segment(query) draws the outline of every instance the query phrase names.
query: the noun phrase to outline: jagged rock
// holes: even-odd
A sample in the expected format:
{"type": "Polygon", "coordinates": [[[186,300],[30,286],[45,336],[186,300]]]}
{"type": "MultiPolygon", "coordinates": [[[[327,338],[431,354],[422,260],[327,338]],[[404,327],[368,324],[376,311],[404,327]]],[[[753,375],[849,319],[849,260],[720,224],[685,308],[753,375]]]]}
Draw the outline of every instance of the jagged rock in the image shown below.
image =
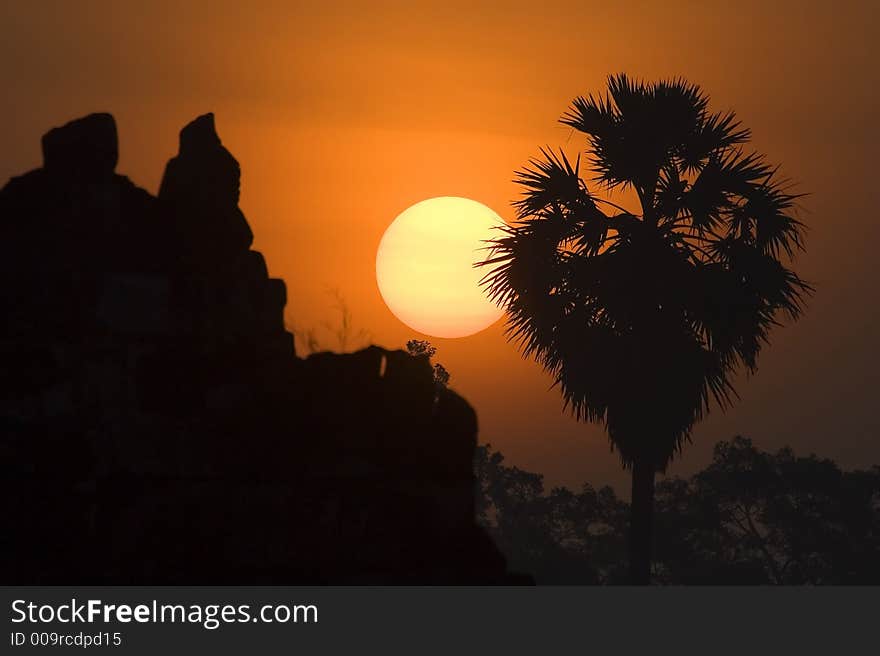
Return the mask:
{"type": "Polygon", "coordinates": [[[106,275],[121,272],[152,272],[164,265],[162,222],[155,212],[156,199],[126,178],[114,173],[118,151],[115,120],[108,114],[93,114],[48,131],[42,139],[45,166],[12,179],[0,189],[0,277],[6,282],[0,286],[0,311],[6,320],[0,327],[0,336],[52,335],[72,337],[90,329],[96,320],[99,299],[106,275]]]}
{"type": "Polygon", "coordinates": [[[253,234],[243,214],[238,206],[240,189],[240,167],[236,160],[223,145],[215,130],[213,113],[199,116],[180,131],[179,154],[168,162],[159,190],[159,198],[173,216],[184,253],[185,264],[194,265],[206,261],[211,262],[246,252],[253,241],[253,234]]]}
{"type": "Polygon", "coordinates": [[[67,176],[72,179],[96,179],[107,178],[113,174],[118,160],[118,143],[116,123],[112,115],[105,113],[94,113],[51,130],[42,137],[43,169],[57,176],[67,176]]]}
{"type": "Polygon", "coordinates": [[[239,166],[218,138],[211,113],[193,120],[180,133],[180,153],[168,163],[158,200],[113,171],[116,160],[115,124],[109,115],[92,115],[55,129],[44,137],[45,167],[15,178],[0,190],[0,336],[0,522],[15,529],[0,538],[0,579],[8,583],[496,583],[509,581],[502,556],[474,520],[472,463],[477,431],[476,413],[462,397],[436,387],[428,359],[373,346],[353,354],[320,354],[299,360],[283,321],[287,296],[284,281],[270,278],[263,256],[250,250],[251,232],[238,207],[239,166]]]}

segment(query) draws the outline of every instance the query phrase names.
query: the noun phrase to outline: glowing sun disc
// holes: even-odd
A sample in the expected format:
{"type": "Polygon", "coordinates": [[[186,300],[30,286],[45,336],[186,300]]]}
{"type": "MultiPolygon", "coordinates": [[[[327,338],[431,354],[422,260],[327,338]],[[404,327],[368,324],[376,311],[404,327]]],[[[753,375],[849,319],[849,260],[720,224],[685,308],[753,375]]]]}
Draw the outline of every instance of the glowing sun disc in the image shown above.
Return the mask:
{"type": "Polygon", "coordinates": [[[436,197],[419,202],[402,212],[386,230],[379,244],[376,259],[377,284],[384,301],[395,316],[412,329],[429,336],[449,338],[472,335],[488,327],[500,318],[503,311],[489,300],[479,281],[487,270],[472,266],[486,257],[486,240],[498,238],[499,234],[494,228],[505,224],[493,210],[473,200],[457,197],[436,197]]]}

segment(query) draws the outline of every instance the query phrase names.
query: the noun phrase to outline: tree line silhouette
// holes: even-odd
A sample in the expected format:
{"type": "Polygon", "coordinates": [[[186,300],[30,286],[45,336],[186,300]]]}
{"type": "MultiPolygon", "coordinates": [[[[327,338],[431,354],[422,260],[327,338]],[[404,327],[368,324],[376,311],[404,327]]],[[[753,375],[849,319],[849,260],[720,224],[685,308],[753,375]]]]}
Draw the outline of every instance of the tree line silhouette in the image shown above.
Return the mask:
{"type": "MultiPolygon", "coordinates": [[[[749,439],[739,437],[716,444],[710,465],[688,478],[673,477],[660,480],[655,489],[655,526],[650,581],[661,584],[880,584],[880,465],[865,470],[843,471],[835,462],[812,455],[800,457],[787,447],[773,453],[760,450],[749,439]]],[[[530,572],[539,584],[624,584],[630,581],[626,559],[630,508],[609,486],[597,489],[587,483],[577,492],[561,486],[546,491],[542,475],[505,464],[504,456],[489,445],[479,446],[475,458],[477,518],[495,540],[514,570],[530,572]]]]}

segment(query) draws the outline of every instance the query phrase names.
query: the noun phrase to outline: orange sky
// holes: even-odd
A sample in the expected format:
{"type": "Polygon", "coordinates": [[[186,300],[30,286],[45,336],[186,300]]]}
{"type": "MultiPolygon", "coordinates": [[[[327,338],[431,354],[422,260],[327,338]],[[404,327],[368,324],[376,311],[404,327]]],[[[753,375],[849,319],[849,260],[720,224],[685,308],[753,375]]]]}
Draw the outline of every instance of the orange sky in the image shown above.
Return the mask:
{"type": "MultiPolygon", "coordinates": [[[[876,180],[880,75],[874,2],[625,2],[314,3],[217,1],[124,3],[116,2],[13,2],[0,4],[0,81],[5,94],[0,109],[0,181],[39,165],[39,137],[50,127],[92,111],[111,111],[119,121],[120,171],[155,193],[166,160],[176,152],[178,129],[197,114],[214,110],[222,140],[242,164],[242,205],[273,275],[287,279],[290,323],[301,329],[336,320],[329,289],[338,289],[350,307],[356,327],[368,330],[376,343],[395,348],[416,335],[386,310],[374,281],[375,251],[384,229],[402,209],[424,198],[443,195],[470,196],[511,220],[512,173],[543,145],[566,145],[571,153],[585,145],[555,121],[575,95],[601,89],[606,74],[621,71],[648,78],[681,75],[706,87],[717,109],[734,108],[754,133],[754,144],[813,195],[806,199],[809,252],[799,260],[799,271],[820,289],[801,323],[777,332],[756,376],[739,384],[742,402],[726,415],[715,414],[696,430],[695,442],[669,471],[685,475],[706,463],[712,443],[742,432],[767,449],[790,443],[798,450],[835,458],[848,467],[880,462],[878,438],[875,268],[880,194],[876,180]]],[[[503,340],[500,323],[474,338],[433,340],[456,388],[478,409],[482,439],[500,448],[512,463],[546,474],[550,483],[627,485],[602,431],[562,415],[560,400],[536,365],[525,361],[503,340]]]]}

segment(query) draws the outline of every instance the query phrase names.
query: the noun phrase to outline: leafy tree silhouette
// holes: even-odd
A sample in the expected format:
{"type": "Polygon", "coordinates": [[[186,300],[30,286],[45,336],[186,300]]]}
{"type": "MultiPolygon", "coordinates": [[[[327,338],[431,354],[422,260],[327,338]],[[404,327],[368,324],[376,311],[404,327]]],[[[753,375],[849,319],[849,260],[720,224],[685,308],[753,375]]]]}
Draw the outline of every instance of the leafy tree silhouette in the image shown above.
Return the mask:
{"type": "MultiPolygon", "coordinates": [[[[844,472],[834,462],[814,456],[796,456],[788,446],[774,453],[760,451],[745,437],[716,443],[712,463],[689,478],[666,478],[656,486],[655,581],[665,584],[790,585],[877,584],[880,580],[880,467],[844,472]]],[[[504,456],[489,445],[480,445],[475,453],[476,515],[478,523],[490,533],[514,570],[532,573],[538,584],[619,584],[628,580],[622,556],[625,551],[628,507],[609,487],[597,489],[585,483],[577,493],[561,486],[546,493],[542,475],[505,464],[504,456]]]]}
{"type": "Polygon", "coordinates": [[[640,206],[638,213],[594,196],[580,172],[580,156],[572,163],[563,152],[544,149],[515,178],[525,191],[515,205],[518,221],[489,243],[489,257],[476,265],[491,267],[482,281],[492,299],[507,310],[507,333],[527,357],[533,357],[556,379],[566,406],[579,419],[603,423],[626,468],[632,470],[632,507],[630,527],[630,574],[633,584],[650,582],[654,474],[665,469],[714,400],[723,410],[736,398],[731,379],[741,367],[753,372],[770,330],[782,316],[797,319],[811,287],[783,263],[802,247],[803,225],[793,216],[798,198],[761,155],[743,149],[751,137],[732,112],[712,113],[701,87],[679,79],[646,84],[621,74],[609,77],[605,94],[577,98],[559,121],[587,135],[594,182],[608,190],[634,190],[640,206]]]}
{"type": "Polygon", "coordinates": [[[658,488],[658,546],[666,575],[678,582],[700,582],[707,579],[717,582],[791,584],[866,584],[880,579],[880,468],[845,473],[831,460],[797,456],[787,447],[773,454],[757,450],[749,440],[739,436],[732,441],[717,443],[712,463],[688,481],[664,481],[658,488]]]}
{"type": "MultiPolygon", "coordinates": [[[[428,340],[418,340],[412,339],[407,342],[406,347],[408,353],[413,357],[426,356],[429,360],[435,356],[437,349],[428,340]]],[[[434,382],[439,391],[448,387],[451,375],[443,365],[435,362],[433,365],[433,373],[434,382]]]]}
{"type": "Polygon", "coordinates": [[[475,504],[477,522],[487,530],[507,557],[512,570],[530,573],[540,584],[592,584],[617,582],[620,578],[618,572],[624,545],[625,504],[619,501],[610,486],[597,490],[585,483],[579,494],[561,486],[545,493],[542,475],[505,465],[504,456],[489,445],[479,445],[476,450],[474,462],[476,487],[475,504]]]}

